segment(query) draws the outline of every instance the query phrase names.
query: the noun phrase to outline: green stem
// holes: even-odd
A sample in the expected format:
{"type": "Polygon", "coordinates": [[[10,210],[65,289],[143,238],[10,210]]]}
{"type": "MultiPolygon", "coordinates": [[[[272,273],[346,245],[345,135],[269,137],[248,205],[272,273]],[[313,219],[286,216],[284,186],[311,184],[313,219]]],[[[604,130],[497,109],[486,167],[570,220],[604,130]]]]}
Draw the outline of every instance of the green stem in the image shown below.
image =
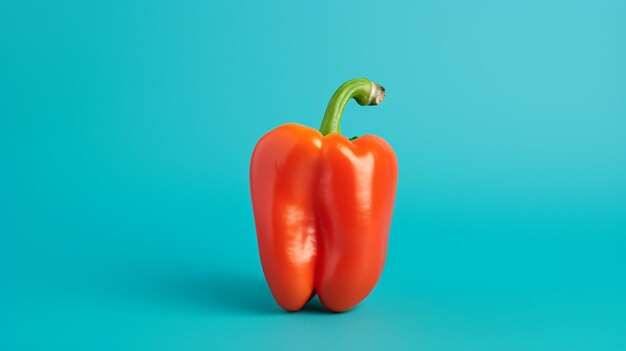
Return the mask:
{"type": "Polygon", "coordinates": [[[331,133],[336,133],[341,134],[340,127],[340,121],[345,107],[350,99],[354,98],[359,105],[377,105],[381,103],[385,95],[385,89],[380,85],[364,78],[357,78],[349,81],[341,85],[333,95],[329,102],[319,131],[325,136],[331,133]]]}

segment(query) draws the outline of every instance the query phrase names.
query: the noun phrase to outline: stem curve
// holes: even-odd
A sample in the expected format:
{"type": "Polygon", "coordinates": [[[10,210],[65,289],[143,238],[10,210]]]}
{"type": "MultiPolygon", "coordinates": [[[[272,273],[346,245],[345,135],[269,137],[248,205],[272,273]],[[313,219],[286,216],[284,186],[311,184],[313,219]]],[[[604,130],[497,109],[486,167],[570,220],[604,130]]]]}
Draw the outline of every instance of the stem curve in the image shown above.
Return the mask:
{"type": "Polygon", "coordinates": [[[339,87],[332,96],[326,109],[320,128],[320,132],[325,136],[331,133],[341,134],[340,125],[342,114],[346,106],[350,99],[354,98],[360,106],[369,105],[379,105],[383,100],[385,95],[385,91],[384,87],[365,78],[358,78],[346,82],[339,87]]]}

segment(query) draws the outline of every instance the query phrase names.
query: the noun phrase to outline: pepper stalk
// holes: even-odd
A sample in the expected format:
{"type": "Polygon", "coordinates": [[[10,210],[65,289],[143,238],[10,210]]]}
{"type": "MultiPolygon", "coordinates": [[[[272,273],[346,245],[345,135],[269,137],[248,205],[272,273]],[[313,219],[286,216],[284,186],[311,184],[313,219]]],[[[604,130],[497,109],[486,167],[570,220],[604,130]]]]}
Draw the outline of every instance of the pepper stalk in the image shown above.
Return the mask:
{"type": "Polygon", "coordinates": [[[319,131],[325,136],[331,133],[341,134],[340,125],[342,114],[346,106],[350,99],[354,98],[360,106],[369,105],[377,105],[381,103],[385,96],[385,89],[380,85],[365,78],[358,78],[346,82],[339,87],[332,96],[327,106],[319,131]]]}

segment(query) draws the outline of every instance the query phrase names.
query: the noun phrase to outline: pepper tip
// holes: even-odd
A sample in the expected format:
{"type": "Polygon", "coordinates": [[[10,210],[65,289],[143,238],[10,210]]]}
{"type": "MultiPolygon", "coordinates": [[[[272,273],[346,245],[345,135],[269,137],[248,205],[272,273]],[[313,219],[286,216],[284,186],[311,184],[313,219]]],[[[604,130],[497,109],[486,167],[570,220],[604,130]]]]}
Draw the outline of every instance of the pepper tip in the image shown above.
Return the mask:
{"type": "Polygon", "coordinates": [[[385,88],[379,84],[374,82],[372,82],[372,88],[368,102],[368,105],[378,105],[384,100],[385,94],[385,88]]]}

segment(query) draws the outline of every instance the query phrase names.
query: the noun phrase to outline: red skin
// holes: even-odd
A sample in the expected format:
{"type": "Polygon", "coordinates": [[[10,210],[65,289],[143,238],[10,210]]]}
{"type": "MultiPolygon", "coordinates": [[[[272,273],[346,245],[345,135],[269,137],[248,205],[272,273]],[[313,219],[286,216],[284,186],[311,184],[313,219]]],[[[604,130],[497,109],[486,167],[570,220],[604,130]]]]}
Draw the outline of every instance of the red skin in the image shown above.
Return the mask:
{"type": "Polygon", "coordinates": [[[331,311],[340,312],[351,309],[363,300],[376,285],[384,266],[397,182],[397,159],[390,145],[381,138],[371,135],[361,137],[352,142],[338,134],[321,135],[317,130],[296,124],[286,124],[271,131],[259,141],[252,156],[250,176],[251,190],[261,262],[270,289],[278,304],[287,311],[300,310],[315,292],[323,305],[331,311]]]}

